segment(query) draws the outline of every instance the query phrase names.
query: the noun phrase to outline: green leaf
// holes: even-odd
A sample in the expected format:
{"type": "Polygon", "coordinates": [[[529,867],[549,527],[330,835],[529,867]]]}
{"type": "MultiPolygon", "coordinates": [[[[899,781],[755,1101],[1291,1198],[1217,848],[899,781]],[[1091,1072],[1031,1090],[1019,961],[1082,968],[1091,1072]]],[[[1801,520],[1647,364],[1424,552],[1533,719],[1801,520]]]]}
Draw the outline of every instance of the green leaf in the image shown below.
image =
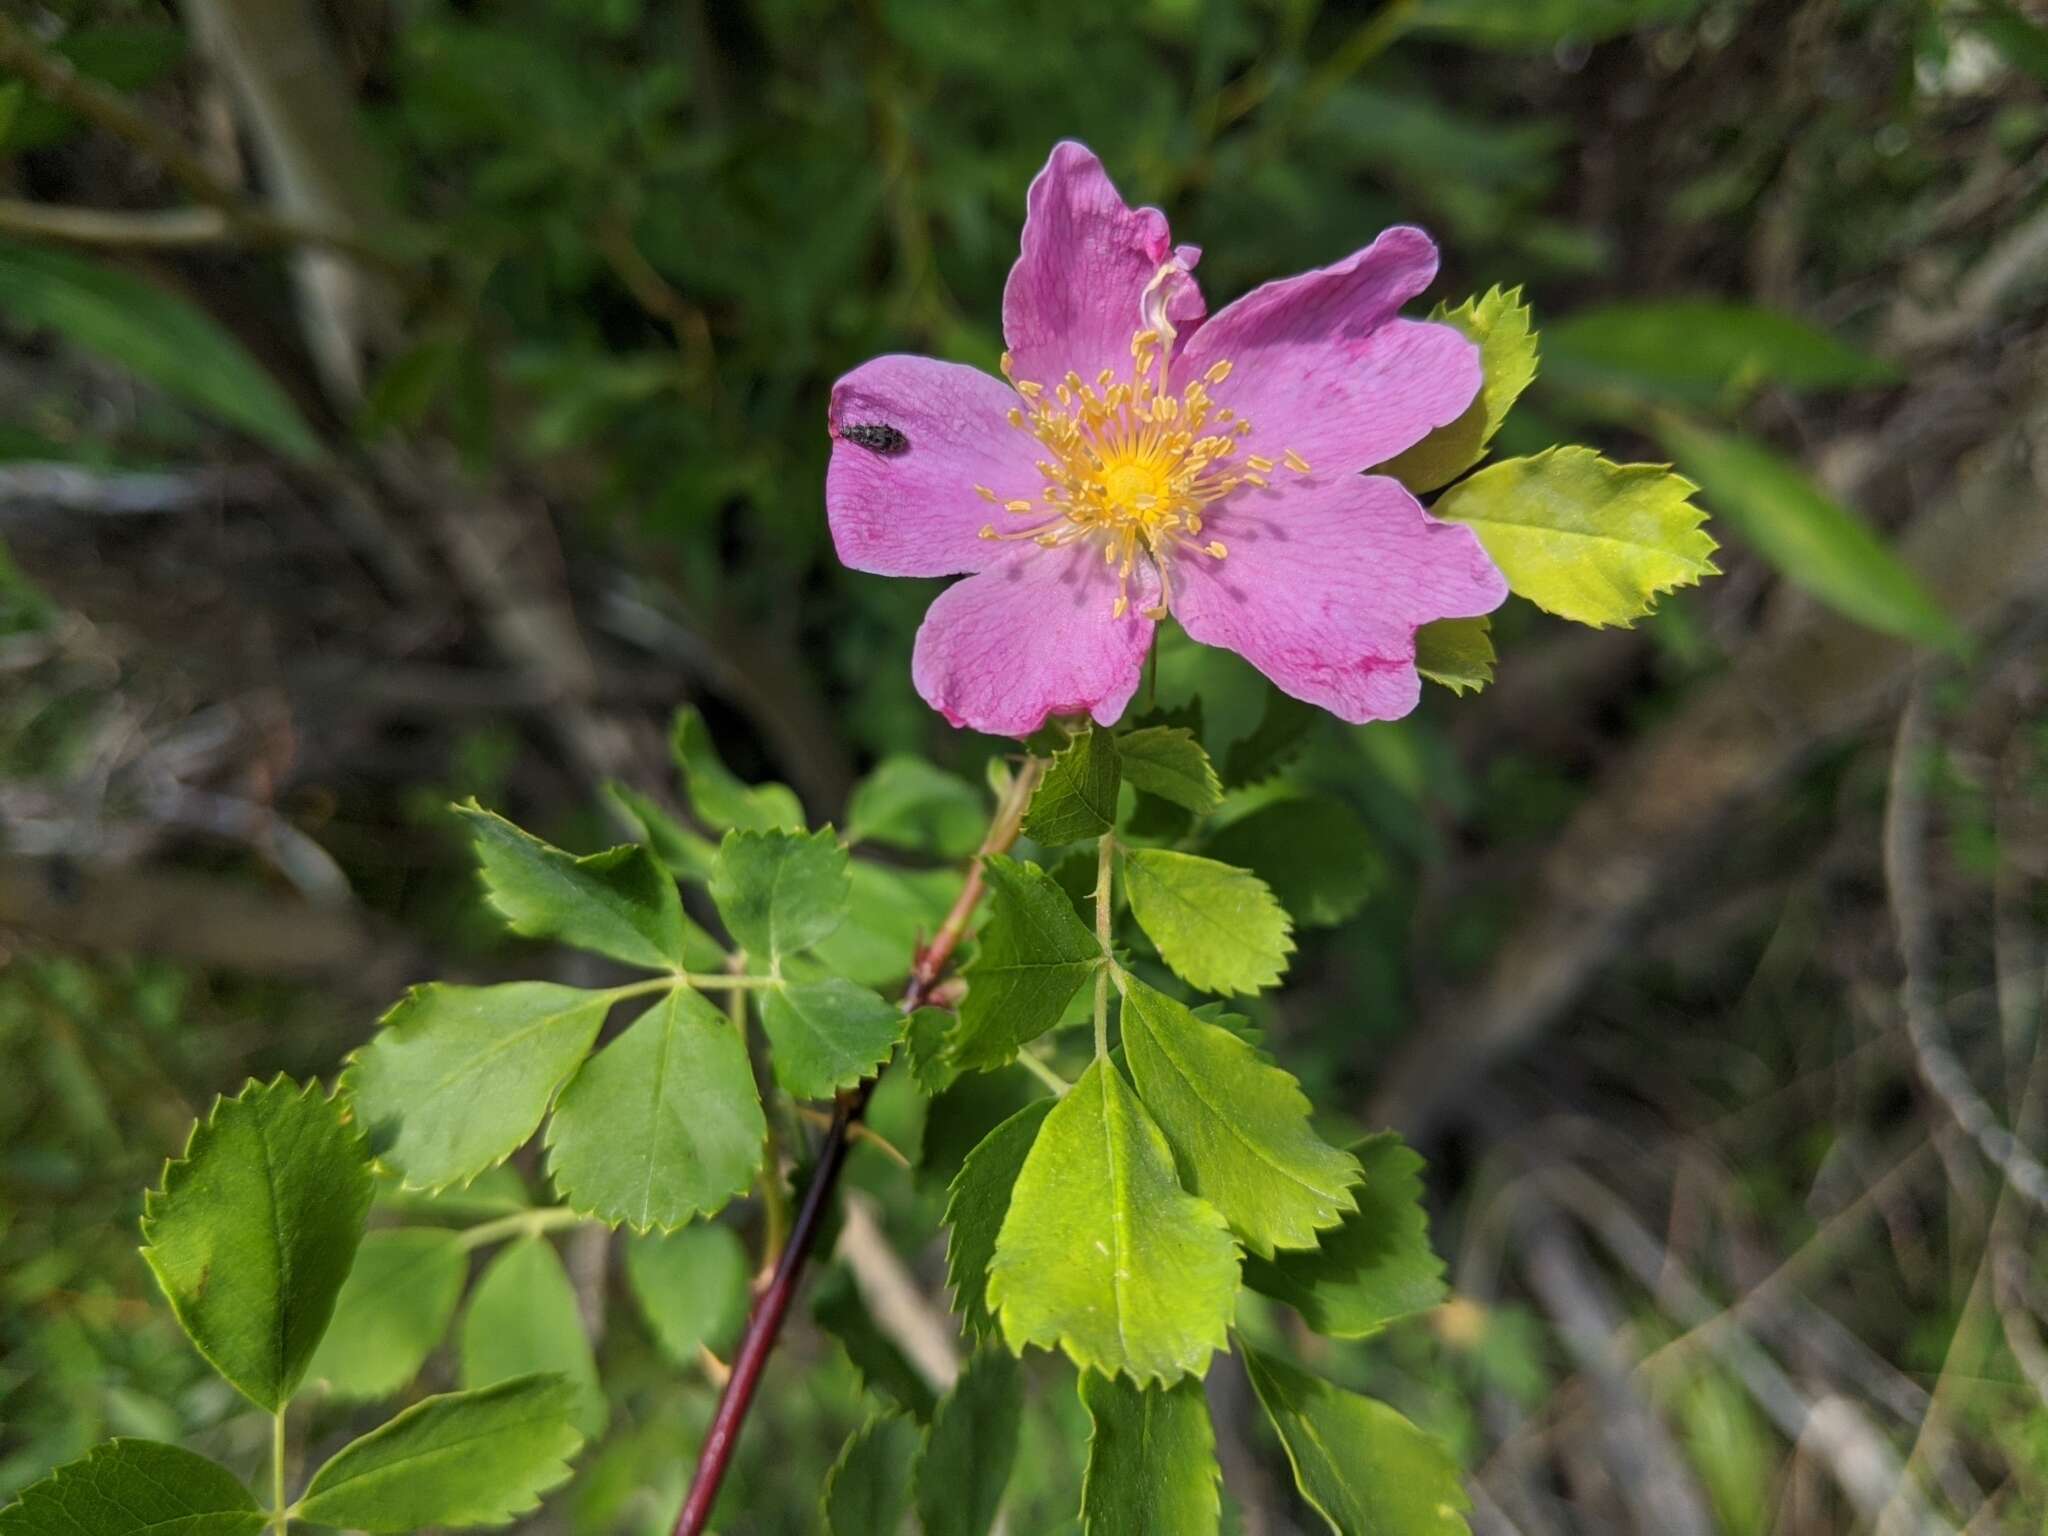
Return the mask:
{"type": "Polygon", "coordinates": [[[851,893],[847,855],[829,828],[814,833],[728,831],[712,877],[711,893],[733,938],[756,959],[773,965],[827,937],[844,919],[851,893]]]}
{"type": "Polygon", "coordinates": [[[1619,390],[1635,401],[1647,397],[1707,408],[1767,382],[1794,391],[1846,388],[1884,384],[1896,379],[1895,369],[1788,315],[1756,306],[1707,298],[1617,303],[1579,312],[1550,326],[1545,335],[1546,376],[1575,386],[1619,390]]]}
{"type": "Polygon", "coordinates": [[[1226,824],[1205,843],[1203,853],[1225,864],[1247,868],[1264,880],[1295,922],[1311,926],[1333,926],[1354,917],[1383,875],[1383,861],[1370,829],[1348,806],[1323,794],[1303,794],[1271,803],[1226,824]]]}
{"type": "Polygon", "coordinates": [[[624,1246],[627,1281],[663,1352],[678,1366],[696,1366],[700,1345],[719,1353],[729,1346],[745,1316],[748,1302],[748,1260],[737,1234],[723,1225],[695,1223],[669,1235],[650,1234],[631,1237],[624,1246]]]}
{"type": "Polygon", "coordinates": [[[707,825],[722,830],[730,828],[752,831],[802,831],[805,823],[800,802],[792,791],[777,782],[748,786],[728,770],[718,756],[702,718],[694,708],[684,707],[677,712],[671,730],[671,753],[683,777],[692,809],[707,825]]]}
{"type": "Polygon", "coordinates": [[[1204,815],[1213,810],[1222,800],[1222,785],[1212,762],[1190,728],[1155,726],[1133,731],[1116,739],[1117,754],[1123,776],[1137,789],[1156,795],[1195,814],[1204,815]]]}
{"type": "Polygon", "coordinates": [[[1116,815],[1120,775],[1116,743],[1110,733],[1091,728],[1077,735],[1053,755],[1051,763],[1032,798],[1023,826],[1024,833],[1041,844],[1054,846],[1094,837],[1113,829],[1116,815]]]}
{"type": "Polygon", "coordinates": [[[720,1010],[685,987],[665,996],[586,1063],[563,1092],[548,1128],[549,1171],[567,1203],[608,1223],[671,1230],[699,1214],[712,1214],[748,1186],[762,1159],[766,1124],[743,1038],[720,1010]]]}
{"type": "Polygon", "coordinates": [[[1959,629],[1919,582],[1858,515],[1830,498],[1790,463],[1760,444],[1668,417],[1658,427],[1664,443],[1689,472],[1697,476],[1723,516],[1788,579],[1848,617],[1878,630],[1943,649],[1962,645],[1959,629]]]}
{"type": "Polygon", "coordinates": [[[989,818],[983,793],[967,781],[913,756],[895,756],[884,759],[855,789],[848,803],[846,837],[848,844],[870,841],[924,852],[948,859],[964,857],[978,848],[989,818]]]}
{"type": "Polygon", "coordinates": [[[1570,40],[1594,42],[1634,28],[1683,20],[1699,8],[1703,0],[1422,0],[1409,17],[1408,25],[1416,30],[1453,34],[1456,40],[1476,46],[1509,49],[1542,49],[1570,40]]]}
{"type": "Polygon", "coordinates": [[[1393,476],[1417,494],[1438,489],[1481,460],[1511,407],[1536,376],[1538,347],[1528,306],[1521,302],[1521,289],[1503,290],[1497,286],[1450,311],[1438,304],[1429,319],[1451,325],[1480,346],[1483,375],[1481,390],[1463,414],[1373,471],[1393,476]]]}
{"type": "Polygon", "coordinates": [[[1265,702],[1260,721],[1251,734],[1233,743],[1226,756],[1224,777],[1231,785],[1248,785],[1266,780],[1300,752],[1310,732],[1325,716],[1315,707],[1270,687],[1265,690],[1265,702]]]}
{"type": "Polygon", "coordinates": [[[1351,1189],[1360,1176],[1356,1159],[1323,1141],[1310,1126],[1311,1105],[1292,1076],[1263,1060],[1253,1048],[1227,1030],[1194,1017],[1185,1006],[1130,977],[1120,975],[1122,1036],[1131,1073],[1140,1095],[1171,1143],[1188,1189],[1218,1208],[1253,1255],[1269,1255],[1277,1248],[1314,1248],[1318,1230],[1332,1226],[1357,1205],[1351,1189]]]}
{"type": "Polygon", "coordinates": [[[229,1471],[206,1458],[173,1445],[123,1437],[94,1447],[82,1458],[59,1467],[23,1490],[16,1500],[0,1510],[0,1536],[257,1536],[267,1522],[252,1496],[229,1471]]]}
{"type": "Polygon", "coordinates": [[[569,1463],[584,1440],[571,1421],[577,1389],[559,1376],[527,1375],[481,1389],[428,1397],[340,1450],[317,1471],[297,1506],[303,1520],[327,1526],[377,1533],[412,1533],[425,1527],[502,1525],[538,1507],[542,1495],[569,1479],[569,1463]]]}
{"type": "Polygon", "coordinates": [[[1081,1500],[1083,1536],[1216,1536],[1221,1524],[1220,1481],[1212,1424],[1201,1383],[1188,1379],[1168,1388],[1142,1390],[1125,1381],[1082,1373],[1078,1389],[1092,1426],[1081,1500]]]}
{"type": "Polygon", "coordinates": [[[686,827],[653,799],[624,784],[612,780],[604,786],[604,791],[642,830],[644,840],[659,862],[677,879],[707,885],[717,857],[717,844],[686,827]]]}
{"type": "Polygon", "coordinates": [[[460,1379],[465,1389],[481,1389],[543,1373],[565,1388],[565,1411],[585,1434],[593,1436],[603,1431],[609,1408],[600,1384],[590,1340],[584,1328],[575,1290],[553,1245],[542,1237],[526,1237],[506,1245],[485,1269],[472,1295],[460,1329],[460,1379]]]}
{"type": "Polygon", "coordinates": [[[1446,490],[1431,509],[1438,517],[1470,525],[1514,592],[1561,617],[1594,626],[1629,625],[1649,612],[1657,595],[1715,573],[1710,557],[1717,545],[1701,528],[1706,515],[1689,500],[1698,487],[1665,467],[1650,464],[1616,465],[1584,447],[1556,447],[1530,457],[1499,461],[1446,490]]]}
{"type": "Polygon", "coordinates": [[[1055,1100],[1037,1099],[1000,1123],[969,1153],[951,1185],[944,1221],[948,1228],[948,1280],[954,1291],[954,1306],[967,1332],[976,1339],[991,1335],[996,1325],[987,1303],[987,1271],[1011,1203],[1012,1192],[1041,1127],[1055,1100]]]}
{"type": "Polygon", "coordinates": [[[517,982],[479,988],[434,983],[412,989],[385,1017],[378,1035],[354,1054],[341,1082],[378,1158],[414,1188],[439,1189],[465,1182],[504,1160],[534,1134],[557,1090],[583,1060],[612,1006],[610,995],[542,982],[517,982]]]}
{"type": "Polygon", "coordinates": [[[233,337],[203,311],[159,287],[99,263],[62,252],[0,241],[0,315],[20,326],[56,332],[74,344],[138,375],[174,398],[224,421],[291,459],[304,463],[324,458],[324,450],[284,390],[233,337]]]}
{"type": "Polygon", "coordinates": [[[321,1339],[361,1239],[373,1187],[360,1131],[344,1121],[341,1105],[310,1082],[303,1090],[282,1075],[265,1086],[251,1082],[237,1098],[217,1100],[208,1119],[194,1127],[183,1158],[167,1164],[162,1187],[146,1195],[142,1225],[145,1259],[197,1349],[220,1374],[258,1406],[274,1412],[292,1397],[321,1339]]]}
{"type": "Polygon", "coordinates": [[[777,1081],[796,1098],[825,1098],[874,1074],[904,1035],[907,1020],[898,1008],[871,991],[838,977],[813,982],[785,984],[760,994],[761,1021],[772,1047],[771,1062],[777,1081]]]}
{"type": "Polygon", "coordinates": [[[811,949],[812,957],[830,971],[863,986],[886,987],[909,976],[917,945],[938,929],[960,889],[963,876],[956,870],[905,870],[858,858],[849,861],[850,899],[845,921],[811,949]]]}
{"type": "Polygon", "coordinates": [[[960,1377],[935,1409],[923,1454],[914,1471],[916,1505],[924,1536],[985,1536],[996,1516],[1016,1459],[1024,1384],[1016,1361],[998,1348],[983,1347],[968,1360],[960,1377]]]}
{"type": "Polygon", "coordinates": [[[959,1078],[960,1070],[947,1048],[947,1037],[955,1017],[950,1011],[932,1005],[919,1009],[909,1017],[905,1033],[906,1052],[915,1081],[926,1095],[934,1097],[945,1092],[959,1078]]]}
{"type": "Polygon", "coordinates": [[[969,986],[951,1038],[952,1057],[963,1070],[991,1070],[1007,1063],[1021,1047],[1058,1022],[1068,1003],[1104,958],[1093,933],[1081,922],[1066,894],[1042,869],[1001,856],[990,856],[983,861],[990,895],[990,916],[979,934],[976,955],[961,973],[969,986]]]}
{"type": "Polygon", "coordinates": [[[1437,620],[1419,627],[1416,632],[1416,667],[1423,678],[1449,688],[1457,695],[1483,690],[1493,679],[1496,655],[1490,634],[1490,618],[1482,617],[1437,620]]]}
{"type": "Polygon", "coordinates": [[[1098,1058],[1047,1116],[1017,1179],[988,1270],[987,1299],[1011,1348],[1059,1346],[1080,1368],[1164,1383],[1205,1372],[1211,1354],[1224,1346],[1239,1280],[1239,1255],[1220,1211],[1183,1191],[1165,1138],[1111,1063],[1098,1058]]]}
{"type": "Polygon", "coordinates": [[[367,1232],[337,1300],[332,1323],[308,1369],[308,1379],[325,1382],[332,1395],[345,1400],[373,1400],[395,1394],[410,1384],[445,1333],[460,1299],[467,1272],[467,1255],[458,1232],[427,1228],[384,1228],[367,1232]]]}
{"type": "Polygon", "coordinates": [[[843,1346],[866,1388],[911,1413],[920,1421],[929,1421],[937,1401],[933,1388],[894,1341],[879,1329],[847,1270],[836,1265],[826,1272],[814,1291],[812,1306],[814,1320],[843,1346]]]}
{"type": "Polygon", "coordinates": [[[1338,1536],[1470,1536],[1462,1512],[1469,1507],[1456,1464],[1442,1445],[1384,1403],[1339,1389],[1279,1360],[1247,1349],[1243,1354],[1252,1385],[1284,1444],[1300,1491],[1338,1536]]]}
{"type": "Polygon", "coordinates": [[[518,935],[553,940],[647,969],[666,970],[683,965],[685,920],[674,880],[641,844],[626,844],[584,857],[575,857],[536,838],[472,800],[453,808],[468,823],[489,901],[518,935]]]}
{"type": "Polygon", "coordinates": [[[1430,1244],[1427,1217],[1421,1203],[1421,1158],[1389,1131],[1360,1140],[1351,1148],[1363,1169],[1363,1182],[1355,1191],[1356,1207],[1334,1231],[1324,1233],[1316,1250],[1246,1260],[1245,1281],[1250,1286],[1295,1308],[1314,1331],[1332,1338],[1367,1338],[1389,1323],[1439,1305],[1445,1298],[1444,1265],[1430,1244]]]}
{"type": "Polygon", "coordinates": [[[1293,946],[1290,919],[1264,882],[1251,873],[1214,860],[1169,850],[1136,848],[1124,851],[1126,890],[1133,915],[1175,973],[1201,991],[1229,994],[1253,992],[1278,982],[1293,946]]]}
{"type": "Polygon", "coordinates": [[[912,1468],[920,1447],[920,1430],[916,1421],[900,1413],[887,1413],[871,1419],[851,1436],[825,1479],[822,1505],[827,1536],[896,1536],[910,1507],[912,1468]]]}

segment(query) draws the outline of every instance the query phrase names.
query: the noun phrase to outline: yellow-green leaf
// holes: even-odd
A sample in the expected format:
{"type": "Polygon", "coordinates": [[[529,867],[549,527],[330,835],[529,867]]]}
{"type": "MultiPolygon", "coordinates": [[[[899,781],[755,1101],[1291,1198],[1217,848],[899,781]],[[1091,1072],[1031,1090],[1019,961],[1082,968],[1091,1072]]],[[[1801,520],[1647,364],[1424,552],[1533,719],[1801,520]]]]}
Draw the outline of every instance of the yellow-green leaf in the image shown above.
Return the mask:
{"type": "Polygon", "coordinates": [[[1493,680],[1496,655],[1490,635],[1490,619],[1483,615],[1469,618],[1443,619],[1421,626],[1416,632],[1417,651],[1416,665],[1420,675],[1461,695],[1482,689],[1493,680]]]}
{"type": "Polygon", "coordinates": [[[1497,286],[1451,310],[1439,304],[1429,318],[1454,326],[1480,347],[1483,373],[1482,388],[1463,414],[1373,471],[1393,476],[1418,494],[1438,489],[1481,460],[1512,405],[1537,374],[1538,348],[1529,307],[1521,302],[1521,289],[1503,290],[1497,286]]]}
{"type": "Polygon", "coordinates": [[[1553,614],[1592,626],[1627,625],[1649,613],[1657,595],[1716,573],[1710,557],[1717,545],[1701,528],[1706,515],[1689,500],[1698,487],[1663,465],[1611,463],[1585,447],[1557,447],[1529,457],[1505,460],[1482,469],[1444,493],[1432,508],[1438,517],[1470,525],[1514,592],[1553,614]]]}
{"type": "Polygon", "coordinates": [[[1133,914],[1168,966],[1195,988],[1225,994],[1253,992],[1277,983],[1293,948],[1290,919],[1264,882],[1248,871],[1194,855],[1160,849],[1128,849],[1124,859],[1127,893],[1133,914]]]}

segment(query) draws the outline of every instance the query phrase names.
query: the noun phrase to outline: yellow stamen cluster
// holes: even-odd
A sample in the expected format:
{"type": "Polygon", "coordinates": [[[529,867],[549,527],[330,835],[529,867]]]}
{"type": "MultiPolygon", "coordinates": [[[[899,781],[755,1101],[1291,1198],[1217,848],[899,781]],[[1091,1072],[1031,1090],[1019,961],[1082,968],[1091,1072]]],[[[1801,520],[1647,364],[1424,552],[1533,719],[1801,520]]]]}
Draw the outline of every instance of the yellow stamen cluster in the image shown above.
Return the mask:
{"type": "MultiPolygon", "coordinates": [[[[1166,385],[1168,340],[1150,327],[1132,337],[1132,378],[1126,383],[1105,367],[1091,383],[1072,372],[1049,389],[1042,382],[1017,378],[1012,357],[1005,352],[1001,368],[1022,402],[1008,412],[1011,426],[1032,432],[1048,454],[1035,465],[1045,480],[1039,501],[1001,501],[1005,513],[1038,519],[1030,526],[1004,532],[987,524],[980,536],[998,540],[1029,540],[1048,549],[1099,536],[1106,562],[1118,570],[1117,619],[1129,610],[1130,580],[1142,555],[1159,573],[1160,598],[1147,617],[1164,618],[1171,595],[1169,557],[1177,551],[1220,560],[1228,554],[1222,541],[1201,538],[1206,510],[1243,484],[1263,488],[1277,461],[1251,455],[1237,463],[1238,443],[1252,431],[1251,423],[1213,400],[1209,391],[1229,378],[1233,364],[1221,360],[1176,392],[1166,385]]],[[[1309,473],[1308,464],[1289,449],[1278,462],[1298,473],[1309,473]]],[[[995,492],[979,485],[976,493],[995,504],[995,492]]]]}

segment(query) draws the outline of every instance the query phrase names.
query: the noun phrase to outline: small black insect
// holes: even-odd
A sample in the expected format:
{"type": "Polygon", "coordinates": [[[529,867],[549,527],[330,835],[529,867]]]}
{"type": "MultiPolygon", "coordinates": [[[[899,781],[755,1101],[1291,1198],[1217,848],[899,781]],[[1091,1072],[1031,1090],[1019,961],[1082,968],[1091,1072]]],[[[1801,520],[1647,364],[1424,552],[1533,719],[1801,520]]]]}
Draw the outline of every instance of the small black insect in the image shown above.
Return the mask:
{"type": "Polygon", "coordinates": [[[879,454],[895,455],[906,451],[910,445],[907,436],[894,426],[881,423],[845,424],[839,427],[838,435],[845,440],[879,454]]]}

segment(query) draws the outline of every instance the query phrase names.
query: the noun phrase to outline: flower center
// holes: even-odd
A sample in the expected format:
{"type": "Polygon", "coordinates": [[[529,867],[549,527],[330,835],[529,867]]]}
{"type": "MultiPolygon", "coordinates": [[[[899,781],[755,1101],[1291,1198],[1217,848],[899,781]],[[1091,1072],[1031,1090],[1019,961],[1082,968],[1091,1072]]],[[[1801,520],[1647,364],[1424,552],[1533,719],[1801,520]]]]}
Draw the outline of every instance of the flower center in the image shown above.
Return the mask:
{"type": "MultiPolygon", "coordinates": [[[[1041,382],[1017,378],[1010,354],[1003,354],[1002,369],[1022,401],[1008,413],[1011,426],[1031,432],[1047,454],[1035,464],[1045,481],[1038,499],[1000,502],[1005,512],[1030,523],[1007,531],[987,524],[980,536],[1002,541],[1027,540],[1051,549],[1089,538],[1100,542],[1106,563],[1117,566],[1119,583],[1113,614],[1120,619],[1129,607],[1131,578],[1142,558],[1157,572],[1161,596],[1147,617],[1164,618],[1171,598],[1170,557],[1176,552],[1220,560],[1228,554],[1222,541],[1200,538],[1207,509],[1243,485],[1264,487],[1275,462],[1253,455],[1237,461],[1240,440],[1252,432],[1252,423],[1212,399],[1208,391],[1229,377],[1233,364],[1221,360],[1175,392],[1165,382],[1172,334],[1150,325],[1132,336],[1133,377],[1126,383],[1105,368],[1091,384],[1072,372],[1049,391],[1041,382]]],[[[1309,466],[1291,451],[1283,458],[1288,467],[1305,474],[1309,466]]],[[[990,503],[999,500],[987,486],[974,487],[990,503]]]]}

